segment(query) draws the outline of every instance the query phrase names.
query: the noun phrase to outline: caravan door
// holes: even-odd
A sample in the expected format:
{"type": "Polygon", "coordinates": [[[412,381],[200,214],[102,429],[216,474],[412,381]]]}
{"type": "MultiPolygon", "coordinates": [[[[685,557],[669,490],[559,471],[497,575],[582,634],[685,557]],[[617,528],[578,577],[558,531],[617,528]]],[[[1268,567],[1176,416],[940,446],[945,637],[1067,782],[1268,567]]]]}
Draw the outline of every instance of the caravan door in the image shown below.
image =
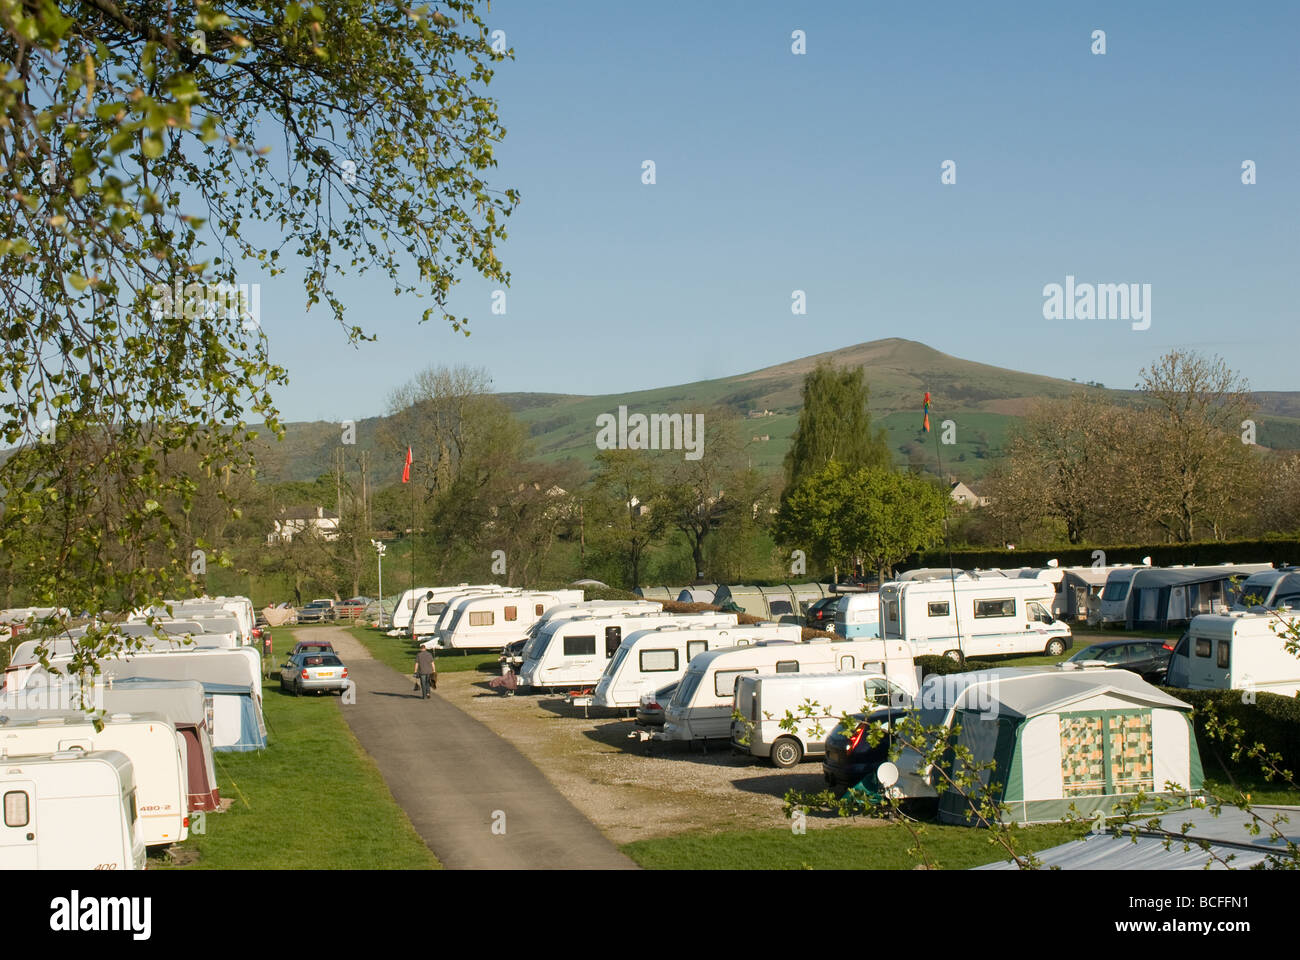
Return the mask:
{"type": "Polygon", "coordinates": [[[5,780],[0,788],[3,792],[3,819],[0,823],[0,869],[37,869],[39,865],[39,848],[37,842],[37,799],[35,782],[28,780],[5,780]]]}

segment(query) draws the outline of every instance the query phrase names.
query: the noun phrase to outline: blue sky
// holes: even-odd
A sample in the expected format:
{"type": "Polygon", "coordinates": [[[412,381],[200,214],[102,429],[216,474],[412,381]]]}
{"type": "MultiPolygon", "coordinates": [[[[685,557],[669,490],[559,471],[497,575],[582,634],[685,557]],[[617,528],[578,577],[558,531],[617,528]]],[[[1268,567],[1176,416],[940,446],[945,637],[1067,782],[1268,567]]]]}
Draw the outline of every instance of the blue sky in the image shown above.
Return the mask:
{"type": "Polygon", "coordinates": [[[1297,93],[1300,8],[1290,4],[971,4],[787,3],[729,0],[647,4],[605,0],[496,0],[484,17],[516,51],[490,86],[508,133],[493,180],[524,195],[499,254],[513,275],[505,317],[490,313],[492,285],[466,275],[453,296],[454,309],[473,318],[468,339],[437,322],[417,323],[427,300],[398,300],[378,274],[338,282],[354,319],[380,339],[352,348],[329,315],[304,312],[299,272],[262,284],[262,323],[292,382],[276,396],[286,419],[355,419],[384,412],[389,391],[427,365],[464,363],[487,367],[499,390],[602,394],[730,375],[873,339],[901,335],[959,357],[1037,373],[1131,387],[1140,368],[1174,345],[1220,354],[1258,389],[1300,389],[1294,345],[1300,289],[1300,121],[1297,93]],[[1151,284],[1152,324],[1137,332],[1124,320],[1046,321],[1042,288],[1069,275],[1081,282],[1151,284]],[[807,293],[807,316],[791,315],[791,292],[807,293]],[[791,54],[791,32],[806,31],[807,54],[791,54]],[[1257,184],[1241,184],[1242,160],[1257,164],[1257,184]],[[1094,29],[1106,31],[1106,55],[1090,53],[1094,29]],[[641,184],[642,161],[655,161],[657,183],[641,184]],[[956,162],[957,183],[939,182],[945,160],[956,162]]]}

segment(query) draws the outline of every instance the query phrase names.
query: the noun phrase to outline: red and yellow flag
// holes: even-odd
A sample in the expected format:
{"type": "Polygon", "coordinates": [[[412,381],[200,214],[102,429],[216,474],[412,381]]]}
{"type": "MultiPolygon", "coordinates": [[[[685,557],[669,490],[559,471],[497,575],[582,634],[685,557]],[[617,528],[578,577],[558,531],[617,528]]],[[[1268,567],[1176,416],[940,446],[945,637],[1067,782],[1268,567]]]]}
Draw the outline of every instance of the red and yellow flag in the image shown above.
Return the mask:
{"type": "Polygon", "coordinates": [[[412,463],[412,450],[408,445],[408,450],[406,456],[402,476],[402,483],[408,483],[410,479],[410,471],[412,463]]]}
{"type": "Polygon", "coordinates": [[[930,392],[926,391],[924,395],[923,408],[924,406],[923,432],[930,432],[930,427],[929,414],[931,398],[930,392]]]}

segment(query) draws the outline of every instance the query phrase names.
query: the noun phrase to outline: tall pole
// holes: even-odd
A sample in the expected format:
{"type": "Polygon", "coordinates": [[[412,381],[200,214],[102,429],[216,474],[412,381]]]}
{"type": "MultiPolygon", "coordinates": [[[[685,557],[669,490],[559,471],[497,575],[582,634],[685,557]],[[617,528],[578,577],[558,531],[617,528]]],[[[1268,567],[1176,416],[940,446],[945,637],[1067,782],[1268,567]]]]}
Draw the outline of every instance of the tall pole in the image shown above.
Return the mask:
{"type": "Polygon", "coordinates": [[[377,541],[373,541],[377,551],[378,573],[378,599],[380,604],[379,617],[379,627],[382,631],[384,627],[384,614],[382,584],[382,561],[384,550],[383,544],[377,541]]]}
{"type": "Polygon", "coordinates": [[[416,590],[415,573],[416,515],[416,509],[415,486],[412,479],[411,487],[412,524],[411,529],[411,589],[416,590]]]}

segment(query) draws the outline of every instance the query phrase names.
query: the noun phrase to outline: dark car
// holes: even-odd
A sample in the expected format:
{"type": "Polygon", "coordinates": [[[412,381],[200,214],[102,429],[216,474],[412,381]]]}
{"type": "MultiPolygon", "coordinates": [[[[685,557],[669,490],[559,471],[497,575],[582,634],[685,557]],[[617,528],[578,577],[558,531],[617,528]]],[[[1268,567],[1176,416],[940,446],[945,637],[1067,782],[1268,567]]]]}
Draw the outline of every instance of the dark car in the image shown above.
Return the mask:
{"type": "Polygon", "coordinates": [[[837,595],[833,595],[818,600],[809,607],[805,615],[805,625],[811,628],[829,631],[835,619],[836,606],[841,597],[837,595]]]}
{"type": "Polygon", "coordinates": [[[894,720],[905,715],[909,711],[886,707],[866,713],[857,713],[852,716],[859,723],[854,729],[847,731],[839,724],[826,740],[826,752],[823,761],[823,774],[828,787],[839,795],[861,783],[868,789],[876,790],[880,787],[875,780],[875,770],[889,758],[891,743],[888,729],[894,720]],[[886,733],[874,748],[869,741],[868,726],[878,722],[885,725],[886,733]]]}
{"type": "Polygon", "coordinates": [[[1174,645],[1173,640],[1129,638],[1095,643],[1083,648],[1069,658],[1069,662],[1100,661],[1110,666],[1135,672],[1148,682],[1164,683],[1174,645]]]}

